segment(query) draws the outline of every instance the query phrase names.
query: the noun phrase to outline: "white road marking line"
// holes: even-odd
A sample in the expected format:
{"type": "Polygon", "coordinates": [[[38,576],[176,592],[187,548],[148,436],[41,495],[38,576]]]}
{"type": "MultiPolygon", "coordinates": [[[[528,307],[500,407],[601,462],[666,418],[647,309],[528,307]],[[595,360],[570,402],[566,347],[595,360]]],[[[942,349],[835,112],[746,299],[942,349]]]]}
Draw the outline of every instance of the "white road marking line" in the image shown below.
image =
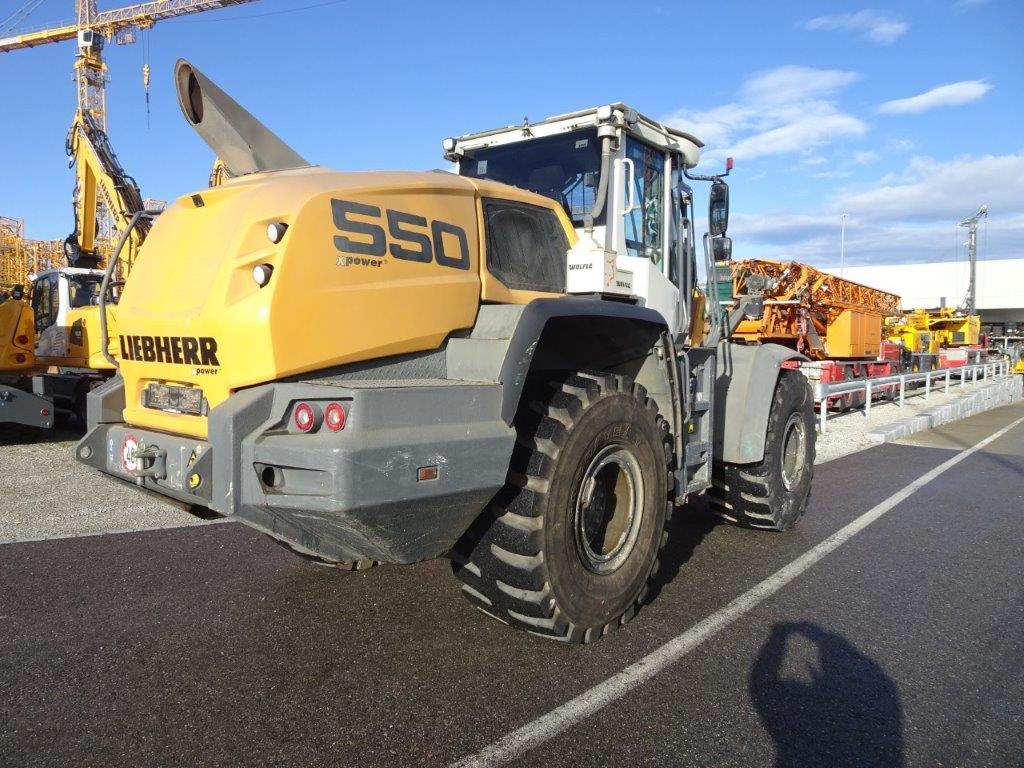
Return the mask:
{"type": "Polygon", "coordinates": [[[557,736],[647,682],[708,639],[746,614],[865,528],[929,483],[965,459],[1024,422],[1021,418],[949,459],[877,505],[718,611],[712,614],[637,662],[573,699],[500,739],[476,753],[451,764],[448,768],[491,768],[505,764],[557,736]]]}
{"type": "Polygon", "coordinates": [[[201,520],[194,522],[161,526],[157,526],[72,533],[57,534],[28,538],[21,538],[0,540],[0,546],[6,545],[30,543],[78,538],[85,538],[112,535],[118,535],[145,532],[201,527],[238,522],[232,518],[201,520]]]}

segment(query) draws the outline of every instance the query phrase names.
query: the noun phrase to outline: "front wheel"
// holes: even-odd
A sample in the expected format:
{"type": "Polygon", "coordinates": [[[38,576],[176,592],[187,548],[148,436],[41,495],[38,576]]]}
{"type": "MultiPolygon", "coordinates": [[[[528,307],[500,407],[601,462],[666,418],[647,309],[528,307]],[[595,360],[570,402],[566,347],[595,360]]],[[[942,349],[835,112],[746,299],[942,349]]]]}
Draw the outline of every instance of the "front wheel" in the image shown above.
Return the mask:
{"type": "Polygon", "coordinates": [[[747,465],[715,463],[710,497],[713,509],[723,518],[746,527],[783,531],[793,527],[806,510],[812,482],[816,438],[812,391],[804,375],[793,371],[782,371],[776,386],[766,434],[763,461],[747,465]]]}
{"type": "Polygon", "coordinates": [[[573,643],[589,642],[631,619],[643,600],[666,538],[665,523],[671,512],[673,495],[672,450],[668,427],[642,386],[623,376],[579,373],[540,387],[516,417],[517,442],[506,484],[453,552],[453,568],[466,597],[481,611],[505,623],[545,637],[573,643]]]}

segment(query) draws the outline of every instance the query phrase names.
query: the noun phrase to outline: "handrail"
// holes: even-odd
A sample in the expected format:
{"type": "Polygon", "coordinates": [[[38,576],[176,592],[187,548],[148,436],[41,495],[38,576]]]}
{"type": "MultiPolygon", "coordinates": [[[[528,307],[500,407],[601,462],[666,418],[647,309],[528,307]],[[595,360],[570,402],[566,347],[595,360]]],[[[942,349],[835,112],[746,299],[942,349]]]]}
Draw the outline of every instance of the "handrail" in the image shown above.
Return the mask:
{"type": "Polygon", "coordinates": [[[959,378],[961,386],[965,386],[968,378],[972,378],[972,382],[977,382],[979,369],[983,380],[1010,375],[1010,363],[1004,359],[990,362],[970,364],[946,368],[934,371],[865,378],[826,384],[819,381],[814,386],[815,399],[819,404],[819,427],[822,434],[826,433],[826,426],[829,398],[835,395],[855,393],[863,391],[865,396],[863,405],[866,417],[870,415],[874,392],[899,386],[900,407],[904,405],[907,385],[924,382],[924,394],[926,398],[930,395],[933,379],[945,378],[946,391],[948,395],[951,377],[955,375],[959,378]]]}

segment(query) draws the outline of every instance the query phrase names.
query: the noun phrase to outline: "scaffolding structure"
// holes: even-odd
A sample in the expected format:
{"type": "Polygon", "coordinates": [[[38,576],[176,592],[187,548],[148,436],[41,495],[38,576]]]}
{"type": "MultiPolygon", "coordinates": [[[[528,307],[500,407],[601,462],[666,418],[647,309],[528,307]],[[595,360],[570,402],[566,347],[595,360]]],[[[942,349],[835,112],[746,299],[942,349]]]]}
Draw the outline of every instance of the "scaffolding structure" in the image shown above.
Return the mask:
{"type": "Polygon", "coordinates": [[[0,286],[7,287],[18,285],[27,286],[30,281],[30,277],[44,270],[60,266],[63,262],[62,242],[58,240],[27,240],[24,235],[24,220],[4,216],[0,216],[0,286]]]}

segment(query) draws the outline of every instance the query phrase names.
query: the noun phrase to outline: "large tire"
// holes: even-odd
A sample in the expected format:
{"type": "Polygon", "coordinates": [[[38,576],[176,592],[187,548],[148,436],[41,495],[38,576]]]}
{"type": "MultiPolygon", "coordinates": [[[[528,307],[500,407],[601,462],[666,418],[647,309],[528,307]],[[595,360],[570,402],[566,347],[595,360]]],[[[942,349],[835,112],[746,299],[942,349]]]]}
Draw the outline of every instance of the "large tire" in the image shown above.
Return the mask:
{"type": "Polygon", "coordinates": [[[542,385],[526,398],[515,420],[518,437],[506,484],[453,551],[453,568],[469,601],[485,613],[509,625],[548,638],[573,643],[589,643],[632,618],[645,597],[667,537],[665,525],[671,514],[674,495],[672,444],[667,425],[643,387],[624,376],[579,373],[542,385]]]}
{"type": "Polygon", "coordinates": [[[806,510],[812,482],[816,438],[812,391],[804,376],[798,372],[782,371],[776,386],[767,428],[764,457],[757,464],[737,465],[716,462],[713,469],[713,483],[710,493],[712,508],[722,517],[737,524],[753,528],[782,531],[793,527],[806,510]]]}

